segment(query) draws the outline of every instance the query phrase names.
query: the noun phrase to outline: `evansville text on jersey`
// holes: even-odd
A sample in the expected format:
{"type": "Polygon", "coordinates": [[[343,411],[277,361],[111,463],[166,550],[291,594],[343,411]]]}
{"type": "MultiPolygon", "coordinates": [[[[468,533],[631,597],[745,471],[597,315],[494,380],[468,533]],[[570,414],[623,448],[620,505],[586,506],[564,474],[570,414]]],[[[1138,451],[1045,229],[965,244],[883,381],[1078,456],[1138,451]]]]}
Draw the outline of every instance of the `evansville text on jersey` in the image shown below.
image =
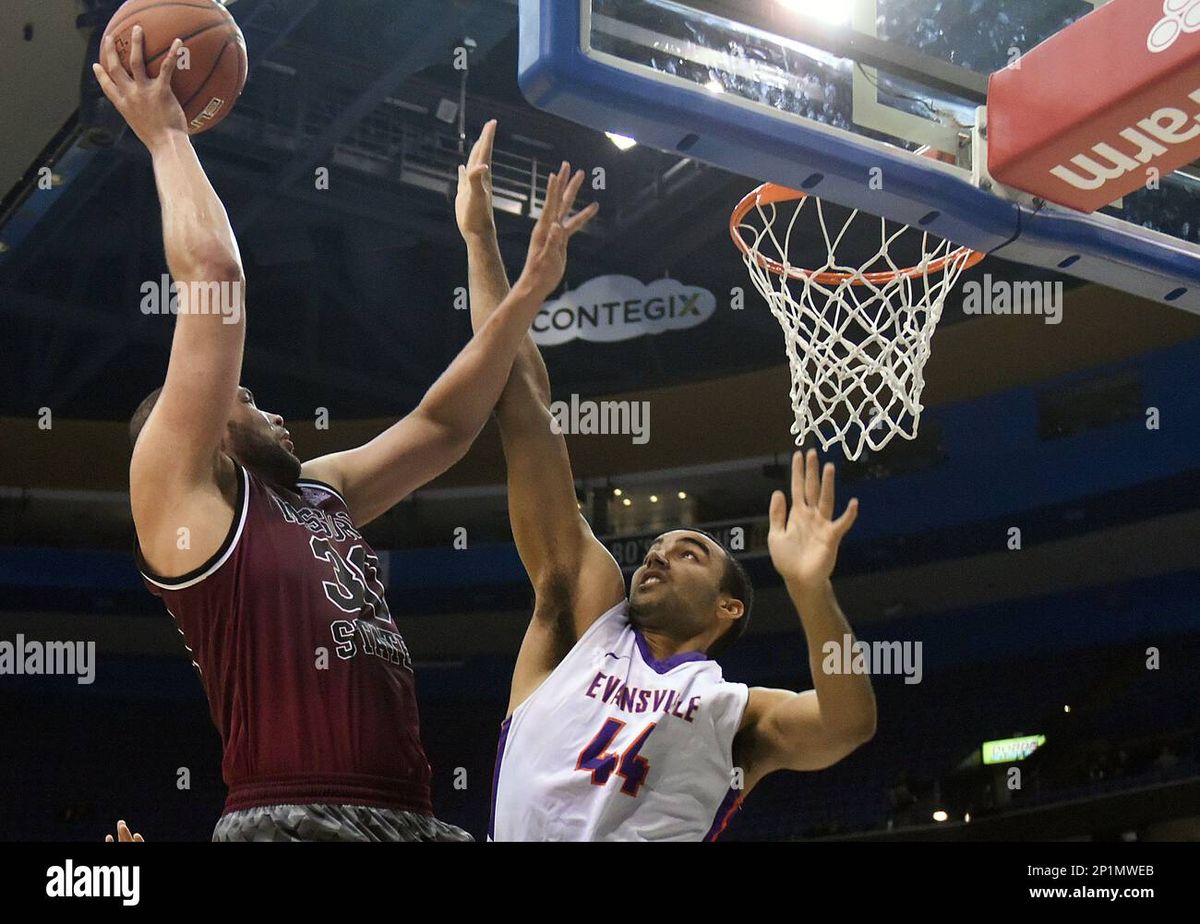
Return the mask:
{"type": "Polygon", "coordinates": [[[701,696],[691,696],[685,707],[682,695],[677,690],[631,687],[619,677],[598,672],[588,687],[585,695],[614,706],[621,711],[640,714],[660,712],[680,718],[689,723],[693,722],[693,716],[700,704],[701,696]]]}

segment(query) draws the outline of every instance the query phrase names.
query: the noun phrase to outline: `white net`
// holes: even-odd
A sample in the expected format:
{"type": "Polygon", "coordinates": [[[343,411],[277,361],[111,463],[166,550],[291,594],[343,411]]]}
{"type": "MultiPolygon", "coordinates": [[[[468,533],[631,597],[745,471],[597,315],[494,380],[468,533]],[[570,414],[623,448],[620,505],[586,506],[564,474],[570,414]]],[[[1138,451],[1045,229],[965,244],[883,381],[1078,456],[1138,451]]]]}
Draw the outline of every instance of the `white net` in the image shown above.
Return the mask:
{"type": "Polygon", "coordinates": [[[924,231],[853,211],[835,236],[831,235],[821,199],[807,196],[782,202],[756,203],[731,226],[741,243],[752,281],[783,328],[792,381],[791,400],[796,420],[791,429],[799,446],[812,433],[825,451],[838,443],[849,460],[857,459],[866,447],[878,451],[897,435],[915,439],[922,410],[923,372],[944,303],[963,270],[983,256],[924,231]],[[869,260],[856,266],[839,263],[836,254],[858,220],[851,238],[855,248],[877,248],[869,260]],[[807,269],[792,265],[800,246],[813,257],[807,269]],[[914,262],[911,268],[893,261],[896,253],[908,253],[914,262]],[[820,232],[803,228],[815,219],[820,232]],[[878,222],[878,233],[867,223],[878,222]]]}

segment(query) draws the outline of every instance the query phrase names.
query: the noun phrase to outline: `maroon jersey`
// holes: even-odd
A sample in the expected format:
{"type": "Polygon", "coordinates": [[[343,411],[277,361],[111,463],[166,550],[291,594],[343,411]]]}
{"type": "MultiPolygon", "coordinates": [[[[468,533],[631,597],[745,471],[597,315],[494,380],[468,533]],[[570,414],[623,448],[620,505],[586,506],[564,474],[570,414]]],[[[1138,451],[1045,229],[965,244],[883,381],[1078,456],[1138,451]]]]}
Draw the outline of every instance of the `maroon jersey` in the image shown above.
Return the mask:
{"type": "Polygon", "coordinates": [[[233,523],[223,545],[209,561],[188,575],[170,580],[153,574],[137,549],[137,563],[151,592],[162,598],[184,638],[208,698],[211,715],[224,745],[223,776],[229,790],[225,811],[285,803],[328,803],[372,805],[430,814],[430,769],[421,743],[412,663],[387,606],[378,558],[355,527],[344,501],[329,485],[302,479],[298,494],[273,487],[238,465],[238,496],[233,523]]]}

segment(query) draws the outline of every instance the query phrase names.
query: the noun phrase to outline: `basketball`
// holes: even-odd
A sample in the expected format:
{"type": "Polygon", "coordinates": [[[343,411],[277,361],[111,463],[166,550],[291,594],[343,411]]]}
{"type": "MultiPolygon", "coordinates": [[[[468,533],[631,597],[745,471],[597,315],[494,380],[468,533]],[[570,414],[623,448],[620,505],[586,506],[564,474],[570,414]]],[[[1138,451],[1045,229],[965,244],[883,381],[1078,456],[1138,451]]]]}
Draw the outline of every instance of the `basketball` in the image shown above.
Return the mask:
{"type": "Polygon", "coordinates": [[[229,12],[215,0],[190,0],[186,2],[158,0],[129,0],[117,10],[105,31],[105,38],[113,35],[122,65],[129,71],[133,27],[140,25],[144,31],[144,48],[147,74],[153,78],[159,74],[163,58],[176,38],[182,39],[187,52],[172,81],[172,88],[186,115],[190,134],[199,134],[219,124],[231,111],[246,82],[248,62],[244,38],[240,29],[229,12]]]}

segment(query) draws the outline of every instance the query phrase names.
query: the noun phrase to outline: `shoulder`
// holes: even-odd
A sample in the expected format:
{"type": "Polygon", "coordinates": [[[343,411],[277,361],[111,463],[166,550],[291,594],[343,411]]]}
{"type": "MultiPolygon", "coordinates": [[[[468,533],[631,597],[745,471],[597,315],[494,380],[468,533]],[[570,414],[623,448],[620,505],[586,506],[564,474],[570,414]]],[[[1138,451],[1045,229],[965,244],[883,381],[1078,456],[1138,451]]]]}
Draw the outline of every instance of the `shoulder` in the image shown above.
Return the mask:
{"type": "Polygon", "coordinates": [[[335,454],[309,460],[302,464],[300,482],[322,486],[344,499],[345,489],[338,459],[335,454]]]}

